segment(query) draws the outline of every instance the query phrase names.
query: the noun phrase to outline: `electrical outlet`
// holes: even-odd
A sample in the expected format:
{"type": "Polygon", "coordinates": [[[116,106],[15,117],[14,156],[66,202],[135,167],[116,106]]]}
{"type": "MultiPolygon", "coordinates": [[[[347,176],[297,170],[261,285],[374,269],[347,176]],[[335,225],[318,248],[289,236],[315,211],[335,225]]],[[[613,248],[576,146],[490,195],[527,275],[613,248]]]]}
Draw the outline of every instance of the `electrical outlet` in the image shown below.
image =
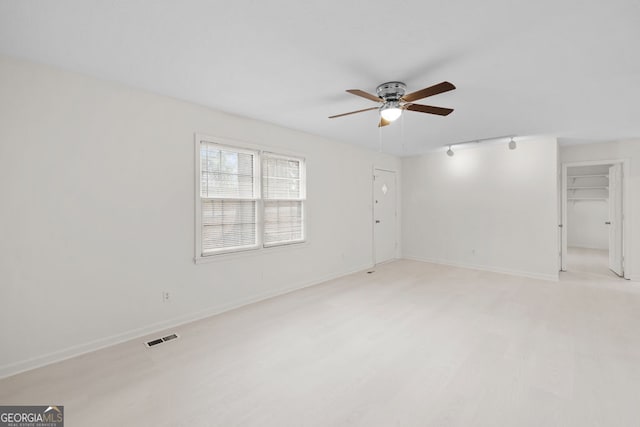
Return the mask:
{"type": "Polygon", "coordinates": [[[162,294],[162,299],[164,303],[170,302],[170,293],[167,291],[163,291],[162,294]]]}

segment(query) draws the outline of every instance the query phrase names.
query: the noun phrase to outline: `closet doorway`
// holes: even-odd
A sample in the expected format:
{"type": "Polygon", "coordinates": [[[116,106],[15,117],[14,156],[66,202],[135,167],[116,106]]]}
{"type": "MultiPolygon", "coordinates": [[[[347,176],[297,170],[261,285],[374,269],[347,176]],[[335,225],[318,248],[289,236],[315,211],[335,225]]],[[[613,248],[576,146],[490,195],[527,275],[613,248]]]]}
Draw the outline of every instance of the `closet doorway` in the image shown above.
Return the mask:
{"type": "Polygon", "coordinates": [[[602,275],[624,277],[624,257],[625,253],[624,236],[625,231],[624,220],[624,177],[625,161],[604,161],[600,162],[568,163],[563,164],[562,177],[562,240],[561,257],[562,271],[569,271],[602,275]]]}

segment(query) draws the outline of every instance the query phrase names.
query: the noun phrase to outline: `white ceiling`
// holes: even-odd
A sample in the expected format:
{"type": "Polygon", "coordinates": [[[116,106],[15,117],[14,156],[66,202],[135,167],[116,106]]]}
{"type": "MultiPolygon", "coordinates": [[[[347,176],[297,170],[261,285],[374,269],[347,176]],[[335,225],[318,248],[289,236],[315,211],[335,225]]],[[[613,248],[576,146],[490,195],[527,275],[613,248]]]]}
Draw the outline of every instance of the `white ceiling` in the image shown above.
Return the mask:
{"type": "Polygon", "coordinates": [[[0,52],[78,71],[245,116],[360,145],[400,155],[421,153],[450,143],[504,135],[553,134],[572,142],[640,137],[640,0],[435,1],[415,0],[322,1],[278,0],[274,1],[148,0],[107,1],[97,0],[14,1],[0,0],[0,52]],[[456,108],[448,118],[407,111],[399,121],[381,130],[377,128],[377,111],[329,120],[327,116],[376,105],[369,101],[343,92],[353,87],[374,93],[376,85],[389,80],[405,81],[410,92],[446,80],[456,84],[457,90],[420,101],[426,104],[456,108]]]}

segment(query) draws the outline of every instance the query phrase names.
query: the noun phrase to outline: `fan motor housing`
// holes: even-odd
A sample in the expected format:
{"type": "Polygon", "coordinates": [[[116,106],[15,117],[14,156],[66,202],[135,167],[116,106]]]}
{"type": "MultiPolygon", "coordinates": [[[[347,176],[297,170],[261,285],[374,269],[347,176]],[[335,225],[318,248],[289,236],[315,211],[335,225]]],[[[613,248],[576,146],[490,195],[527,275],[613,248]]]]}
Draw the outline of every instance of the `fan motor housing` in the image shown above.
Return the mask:
{"type": "Polygon", "coordinates": [[[387,102],[392,101],[398,101],[405,95],[406,89],[406,85],[401,82],[394,81],[392,82],[387,82],[382,84],[377,87],[376,92],[378,96],[387,102]]]}

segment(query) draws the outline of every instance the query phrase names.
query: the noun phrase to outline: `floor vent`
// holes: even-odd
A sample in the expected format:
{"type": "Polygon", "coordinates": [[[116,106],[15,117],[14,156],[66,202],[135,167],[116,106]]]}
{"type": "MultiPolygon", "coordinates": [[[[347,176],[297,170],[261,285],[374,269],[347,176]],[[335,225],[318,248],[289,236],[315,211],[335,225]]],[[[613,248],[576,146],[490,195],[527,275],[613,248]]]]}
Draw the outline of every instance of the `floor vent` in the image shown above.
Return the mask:
{"type": "Polygon", "coordinates": [[[164,342],[163,341],[162,339],[156,339],[151,341],[150,341],[145,344],[149,347],[155,346],[164,342]]]}
{"type": "Polygon", "coordinates": [[[176,339],[179,337],[176,333],[170,335],[152,340],[145,343],[147,347],[151,347],[164,343],[164,342],[176,339]]]}
{"type": "Polygon", "coordinates": [[[178,338],[177,334],[172,334],[162,338],[163,341],[169,341],[178,338]]]}

